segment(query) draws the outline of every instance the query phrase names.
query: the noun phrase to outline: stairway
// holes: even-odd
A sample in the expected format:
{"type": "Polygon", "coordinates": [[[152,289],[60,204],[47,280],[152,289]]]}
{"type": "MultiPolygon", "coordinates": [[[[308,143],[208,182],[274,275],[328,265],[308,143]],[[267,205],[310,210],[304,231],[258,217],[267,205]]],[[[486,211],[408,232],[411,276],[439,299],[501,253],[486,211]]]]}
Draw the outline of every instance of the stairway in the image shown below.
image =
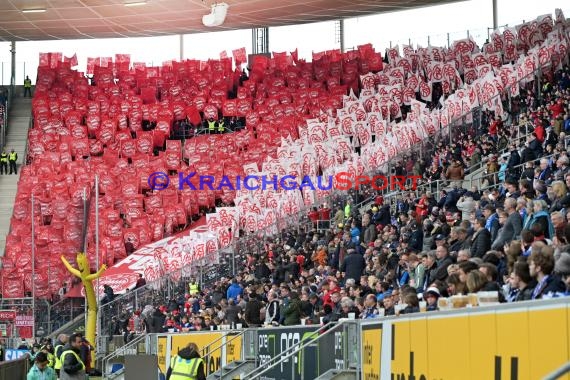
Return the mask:
{"type": "Polygon", "coordinates": [[[4,256],[6,241],[6,237],[9,233],[10,225],[17,188],[21,166],[25,159],[24,155],[26,150],[28,131],[30,123],[32,103],[31,98],[26,98],[14,97],[8,115],[8,126],[5,149],[8,154],[12,148],[18,155],[18,175],[0,175],[0,257],[4,256]]]}
{"type": "Polygon", "coordinates": [[[338,370],[336,369],[332,369],[319,376],[316,380],[358,380],[359,376],[358,370],[354,369],[342,369],[338,370]]]}
{"type": "Polygon", "coordinates": [[[238,360],[231,362],[218,371],[211,374],[206,378],[209,380],[232,380],[236,378],[238,379],[242,377],[241,376],[250,372],[256,367],[255,360],[251,359],[247,360],[238,360]]]}

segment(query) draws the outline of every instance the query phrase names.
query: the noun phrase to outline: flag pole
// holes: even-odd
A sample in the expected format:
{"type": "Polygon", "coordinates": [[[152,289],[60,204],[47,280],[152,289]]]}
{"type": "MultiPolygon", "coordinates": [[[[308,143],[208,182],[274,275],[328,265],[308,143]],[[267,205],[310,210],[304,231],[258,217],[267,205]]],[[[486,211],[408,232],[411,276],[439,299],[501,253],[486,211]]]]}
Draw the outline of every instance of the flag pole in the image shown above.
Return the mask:
{"type": "MultiPolygon", "coordinates": [[[[99,188],[98,190],[99,181],[98,174],[95,177],[95,242],[96,264],[96,270],[100,269],[99,246],[99,188]]],[[[99,277],[97,277],[96,284],[95,292],[96,302],[98,306],[100,299],[99,296],[99,277]]],[[[97,323],[96,328],[96,337],[100,337],[101,326],[100,319],[98,313],[96,319],[97,323]]],[[[90,342],[91,344],[95,344],[95,342],[90,342]]],[[[96,345],[97,348],[100,345],[96,345]]]]}
{"type": "MultiPolygon", "coordinates": [[[[31,286],[32,296],[32,310],[35,316],[35,230],[34,225],[35,213],[34,209],[35,203],[34,199],[34,195],[32,192],[31,203],[32,208],[31,215],[31,241],[32,247],[31,245],[32,261],[32,282],[31,286]]],[[[35,339],[35,317],[32,326],[32,339],[35,339]]]]}

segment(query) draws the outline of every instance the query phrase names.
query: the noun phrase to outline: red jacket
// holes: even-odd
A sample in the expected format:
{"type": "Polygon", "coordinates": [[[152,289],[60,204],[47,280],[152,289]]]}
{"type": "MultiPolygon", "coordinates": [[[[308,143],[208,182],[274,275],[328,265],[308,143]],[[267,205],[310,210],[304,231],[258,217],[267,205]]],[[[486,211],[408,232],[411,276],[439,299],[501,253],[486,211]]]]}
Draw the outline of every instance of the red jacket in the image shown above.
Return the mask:
{"type": "Polygon", "coordinates": [[[552,113],[552,116],[554,119],[558,117],[564,110],[562,104],[561,104],[558,102],[556,102],[556,103],[550,106],[549,105],[549,109],[552,113]]]}
{"type": "Polygon", "coordinates": [[[541,125],[543,124],[538,124],[535,129],[534,131],[535,135],[536,133],[537,139],[540,143],[543,143],[545,138],[545,131],[543,126],[541,125]]]}
{"type": "Polygon", "coordinates": [[[312,211],[308,213],[308,216],[311,221],[315,223],[319,220],[319,215],[318,211],[312,211]]]}
{"type": "Polygon", "coordinates": [[[489,129],[489,135],[492,136],[496,136],[498,132],[499,121],[495,120],[490,124],[489,129]]]}

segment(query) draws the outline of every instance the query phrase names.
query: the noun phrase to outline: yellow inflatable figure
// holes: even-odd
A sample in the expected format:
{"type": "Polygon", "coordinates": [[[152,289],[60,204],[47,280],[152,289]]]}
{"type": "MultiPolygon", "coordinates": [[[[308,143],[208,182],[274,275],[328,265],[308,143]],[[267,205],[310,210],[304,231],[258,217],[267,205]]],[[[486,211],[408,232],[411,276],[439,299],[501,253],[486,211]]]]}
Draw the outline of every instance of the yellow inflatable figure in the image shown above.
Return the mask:
{"type": "MultiPolygon", "coordinates": [[[[96,328],[98,307],[93,285],[93,281],[100,277],[107,267],[104,263],[96,273],[90,273],[90,268],[87,256],[84,253],[78,252],[76,258],[78,269],[73,268],[63,255],[61,257],[62,261],[70,273],[79,278],[80,278],[85,290],[85,294],[87,302],[87,322],[85,328],[85,337],[92,346],[96,348],[96,328]]],[[[92,363],[94,363],[94,358],[95,350],[92,350],[92,363]]]]}

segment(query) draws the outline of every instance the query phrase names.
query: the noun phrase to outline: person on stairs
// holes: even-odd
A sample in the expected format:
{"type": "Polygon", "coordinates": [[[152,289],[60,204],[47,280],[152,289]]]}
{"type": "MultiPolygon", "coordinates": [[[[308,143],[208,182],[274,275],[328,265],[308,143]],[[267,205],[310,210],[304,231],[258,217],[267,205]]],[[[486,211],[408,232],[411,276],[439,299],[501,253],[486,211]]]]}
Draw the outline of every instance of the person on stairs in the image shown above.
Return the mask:
{"type": "Polygon", "coordinates": [[[10,171],[9,174],[17,174],[17,164],[16,164],[18,157],[17,153],[15,153],[14,149],[11,149],[11,153],[8,155],[8,159],[10,171]]]}
{"type": "Polygon", "coordinates": [[[4,149],[1,154],[0,157],[0,175],[7,174],[8,174],[8,155],[4,149]]]}
{"type": "Polygon", "coordinates": [[[178,354],[171,359],[170,365],[166,375],[166,380],[186,380],[190,379],[199,380],[206,380],[204,360],[200,356],[198,346],[194,343],[190,342],[187,346],[180,350],[178,354]]]}
{"type": "Polygon", "coordinates": [[[25,79],[24,82],[24,96],[25,98],[27,94],[30,98],[32,97],[31,92],[32,83],[28,75],[25,79]]]}

